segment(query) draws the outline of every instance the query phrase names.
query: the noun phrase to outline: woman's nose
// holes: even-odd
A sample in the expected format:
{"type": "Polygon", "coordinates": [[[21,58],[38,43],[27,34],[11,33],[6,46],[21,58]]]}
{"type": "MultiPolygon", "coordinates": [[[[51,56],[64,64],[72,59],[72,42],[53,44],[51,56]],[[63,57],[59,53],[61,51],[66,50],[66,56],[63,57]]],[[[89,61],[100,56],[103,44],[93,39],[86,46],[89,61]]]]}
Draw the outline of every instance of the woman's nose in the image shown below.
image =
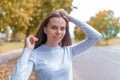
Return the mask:
{"type": "Polygon", "coordinates": [[[62,33],[61,32],[61,30],[59,29],[55,32],[58,34],[62,33]]]}

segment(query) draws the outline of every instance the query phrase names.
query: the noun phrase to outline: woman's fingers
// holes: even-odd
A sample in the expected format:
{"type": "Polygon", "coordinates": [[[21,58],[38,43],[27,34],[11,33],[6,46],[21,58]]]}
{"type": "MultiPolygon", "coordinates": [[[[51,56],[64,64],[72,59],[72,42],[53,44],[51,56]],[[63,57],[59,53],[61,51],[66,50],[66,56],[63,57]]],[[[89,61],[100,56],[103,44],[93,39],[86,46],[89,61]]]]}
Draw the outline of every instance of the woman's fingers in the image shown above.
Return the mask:
{"type": "Polygon", "coordinates": [[[57,11],[64,17],[69,21],[70,21],[70,18],[68,13],[66,13],[68,12],[63,9],[58,9],[57,11]]]}
{"type": "Polygon", "coordinates": [[[34,40],[34,41],[38,41],[38,38],[34,37],[33,36],[34,40]]]}
{"type": "Polygon", "coordinates": [[[27,48],[32,49],[34,49],[35,43],[37,40],[38,42],[38,38],[37,38],[33,36],[29,36],[26,38],[26,42],[25,40],[26,44],[25,42],[27,48]]]}

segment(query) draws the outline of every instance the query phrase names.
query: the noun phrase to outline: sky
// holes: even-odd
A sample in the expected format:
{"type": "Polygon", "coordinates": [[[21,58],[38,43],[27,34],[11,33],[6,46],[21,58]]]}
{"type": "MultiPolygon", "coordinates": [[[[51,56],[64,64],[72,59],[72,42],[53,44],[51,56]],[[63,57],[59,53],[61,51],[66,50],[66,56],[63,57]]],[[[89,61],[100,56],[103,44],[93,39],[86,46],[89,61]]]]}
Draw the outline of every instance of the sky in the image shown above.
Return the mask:
{"type": "Polygon", "coordinates": [[[77,6],[79,8],[77,10],[73,10],[71,13],[72,16],[74,13],[75,17],[79,18],[78,17],[82,20],[85,21],[90,20],[88,19],[92,16],[96,16],[94,15],[99,12],[101,9],[101,11],[104,10],[109,10],[109,9],[113,11],[114,12],[116,17],[118,17],[119,16],[120,18],[120,5],[119,0],[73,0],[73,5],[77,6]]]}
{"type": "MultiPolygon", "coordinates": [[[[73,0],[73,6],[76,6],[78,8],[76,9],[75,9],[69,14],[83,21],[87,21],[91,18],[90,17],[97,15],[95,14],[99,12],[99,11],[106,10],[112,10],[114,12],[115,16],[116,17],[120,17],[120,5],[119,0],[73,0]]],[[[72,36],[73,38],[73,35],[74,27],[72,27],[70,30],[72,36]]],[[[74,26],[74,25],[70,23],[71,26],[74,26]]]]}

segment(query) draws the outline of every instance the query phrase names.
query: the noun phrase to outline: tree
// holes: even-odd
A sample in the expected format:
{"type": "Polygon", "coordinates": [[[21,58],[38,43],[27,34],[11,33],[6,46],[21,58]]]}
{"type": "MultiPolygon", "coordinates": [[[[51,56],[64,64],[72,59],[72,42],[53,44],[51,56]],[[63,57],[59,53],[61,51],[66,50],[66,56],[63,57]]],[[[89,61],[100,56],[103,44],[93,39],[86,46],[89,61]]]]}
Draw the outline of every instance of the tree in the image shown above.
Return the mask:
{"type": "Polygon", "coordinates": [[[48,13],[55,10],[56,9],[63,8],[69,12],[72,10],[72,6],[71,8],[72,4],[72,0],[50,0],[52,1],[48,0],[42,0],[40,1],[36,0],[34,3],[33,10],[33,14],[29,17],[33,20],[30,20],[30,22],[31,26],[30,24],[26,32],[26,36],[30,35],[29,34],[29,32],[30,34],[32,29],[32,32],[36,32],[35,31],[36,27],[38,27],[38,26],[48,13]]]}
{"type": "Polygon", "coordinates": [[[0,25],[1,23],[0,28],[0,32],[3,31],[1,32],[6,32],[7,27],[10,26],[13,30],[13,39],[17,39],[18,35],[17,34],[21,33],[25,33],[26,35],[27,36],[33,33],[35,33],[38,26],[48,13],[54,10],[59,8],[63,8],[69,12],[72,10],[72,0],[9,0],[11,1],[6,0],[2,0],[0,3],[0,25]]]}
{"type": "Polygon", "coordinates": [[[78,27],[76,25],[74,32],[76,42],[77,41],[79,41],[85,39],[85,35],[83,31],[78,27]]]}
{"type": "Polygon", "coordinates": [[[94,27],[95,28],[101,33],[102,33],[103,37],[106,42],[106,44],[108,44],[108,40],[114,37],[115,37],[118,32],[118,28],[120,27],[119,23],[120,25],[119,19],[114,16],[114,12],[111,10],[102,10],[104,11],[99,11],[96,15],[95,17],[91,17],[89,21],[87,23],[94,27]]]}

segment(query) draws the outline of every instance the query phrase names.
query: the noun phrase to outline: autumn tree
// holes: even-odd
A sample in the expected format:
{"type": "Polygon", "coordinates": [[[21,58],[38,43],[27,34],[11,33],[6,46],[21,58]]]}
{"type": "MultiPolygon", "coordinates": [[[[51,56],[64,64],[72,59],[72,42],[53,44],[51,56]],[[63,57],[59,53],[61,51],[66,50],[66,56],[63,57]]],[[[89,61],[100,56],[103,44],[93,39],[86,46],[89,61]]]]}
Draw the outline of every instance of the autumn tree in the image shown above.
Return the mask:
{"type": "Polygon", "coordinates": [[[120,27],[120,23],[119,18],[116,18],[113,11],[111,10],[102,10],[104,11],[99,11],[96,15],[95,17],[91,17],[89,21],[88,20],[88,24],[89,24],[99,31],[101,34],[102,32],[103,37],[106,42],[106,44],[108,44],[108,40],[114,37],[115,37],[118,32],[119,29],[118,28],[120,27]]]}
{"type": "MultiPolygon", "coordinates": [[[[120,33],[120,18],[118,17],[116,18],[113,11],[111,10],[102,10],[104,11],[100,11],[93,17],[91,17],[89,21],[85,21],[92,26],[97,30],[103,35],[103,40],[107,41],[106,42],[106,44],[108,44],[108,40],[117,36],[116,35],[119,31],[120,33]]],[[[75,32],[74,30],[75,35],[75,39],[77,40],[81,40],[85,38],[85,36],[83,32],[82,32],[80,28],[75,27],[75,32]]]]}
{"type": "Polygon", "coordinates": [[[13,30],[13,38],[16,39],[20,36],[18,35],[16,34],[22,33],[27,35],[25,36],[31,35],[29,34],[35,33],[38,26],[48,13],[56,9],[63,8],[69,12],[72,10],[72,0],[9,0],[11,1],[6,0],[2,0],[1,2],[0,0],[0,25],[1,23],[0,28],[0,32],[3,31],[1,32],[6,32],[7,25],[8,26],[10,26],[13,30]]]}
{"type": "Polygon", "coordinates": [[[75,41],[79,41],[85,39],[85,35],[83,31],[78,27],[76,26],[74,30],[75,40],[75,41]]]}

